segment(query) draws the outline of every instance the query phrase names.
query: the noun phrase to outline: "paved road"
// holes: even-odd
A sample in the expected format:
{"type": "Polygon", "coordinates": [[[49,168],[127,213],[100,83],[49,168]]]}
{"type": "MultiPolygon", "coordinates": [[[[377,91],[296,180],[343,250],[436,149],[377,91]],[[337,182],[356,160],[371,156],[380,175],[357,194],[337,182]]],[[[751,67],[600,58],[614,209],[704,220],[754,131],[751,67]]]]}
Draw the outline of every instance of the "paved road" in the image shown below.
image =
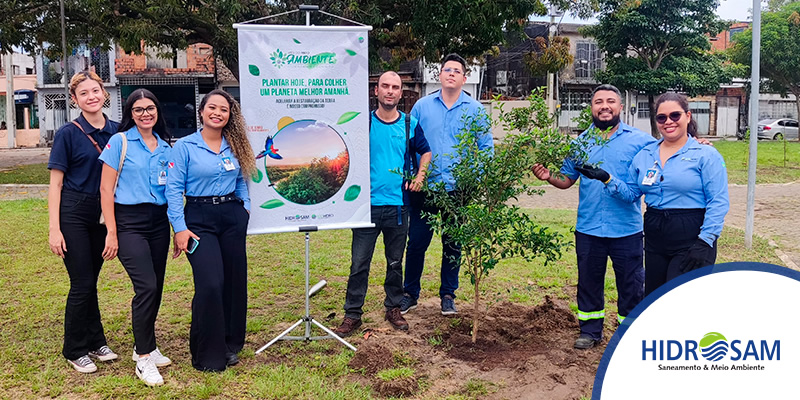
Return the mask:
{"type": "Polygon", "coordinates": [[[19,148],[15,149],[0,149],[0,170],[7,169],[14,166],[32,164],[44,163],[48,161],[50,152],[50,148],[19,148]]]}

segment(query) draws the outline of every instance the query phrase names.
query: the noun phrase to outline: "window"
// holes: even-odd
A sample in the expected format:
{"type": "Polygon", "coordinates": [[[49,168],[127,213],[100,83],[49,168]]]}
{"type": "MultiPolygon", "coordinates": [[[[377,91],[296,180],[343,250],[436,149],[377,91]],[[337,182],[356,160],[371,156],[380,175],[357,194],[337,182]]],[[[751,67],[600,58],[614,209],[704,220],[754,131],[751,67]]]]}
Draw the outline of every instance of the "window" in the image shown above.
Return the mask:
{"type": "Polygon", "coordinates": [[[797,128],[799,126],[797,121],[787,120],[785,126],[789,127],[793,127],[797,128]]]}
{"type": "Polygon", "coordinates": [[[34,74],[34,69],[32,68],[27,68],[25,69],[26,71],[26,75],[30,75],[34,74]]]}
{"type": "Polygon", "coordinates": [[[732,40],[736,34],[743,32],[745,29],[745,27],[739,27],[737,28],[731,28],[729,31],[730,39],[732,40]]]}
{"type": "Polygon", "coordinates": [[[13,65],[13,74],[16,75],[20,75],[20,66],[16,65],[13,65]]]}
{"type": "Polygon", "coordinates": [[[560,91],[561,111],[580,111],[591,104],[591,91],[560,91]]]}
{"type": "Polygon", "coordinates": [[[650,117],[649,103],[645,101],[646,102],[638,102],[637,105],[637,118],[640,119],[649,119],[650,117]]]}
{"type": "Polygon", "coordinates": [[[601,69],[601,61],[600,52],[597,47],[596,43],[588,41],[580,41],[576,43],[575,70],[575,77],[580,78],[593,79],[597,70],[601,69]]]}

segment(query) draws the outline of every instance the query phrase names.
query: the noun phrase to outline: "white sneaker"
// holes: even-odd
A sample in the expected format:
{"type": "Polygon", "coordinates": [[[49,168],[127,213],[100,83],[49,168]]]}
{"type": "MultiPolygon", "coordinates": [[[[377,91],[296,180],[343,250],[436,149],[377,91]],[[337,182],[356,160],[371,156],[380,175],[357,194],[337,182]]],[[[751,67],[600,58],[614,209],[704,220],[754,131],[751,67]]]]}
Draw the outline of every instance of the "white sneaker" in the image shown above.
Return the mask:
{"type": "Polygon", "coordinates": [[[67,360],[73,368],[79,372],[84,373],[93,373],[97,371],[97,368],[93,361],[87,356],[83,356],[75,360],[67,360]]]}
{"type": "Polygon", "coordinates": [[[114,360],[118,358],[118,355],[111,350],[108,346],[104,345],[98,349],[88,353],[88,356],[92,358],[103,362],[108,361],[114,360]]]}
{"type": "Polygon", "coordinates": [[[163,379],[151,357],[146,357],[137,361],[135,369],[136,369],[136,374],[147,386],[156,386],[164,384],[163,379]]]}
{"type": "MultiPolygon", "coordinates": [[[[157,367],[162,367],[167,366],[171,364],[171,360],[167,357],[162,354],[157,347],[153,352],[150,353],[150,358],[152,358],[154,363],[157,367]]],[[[132,361],[138,361],[140,357],[136,351],[135,346],[132,355],[132,361]]]]}

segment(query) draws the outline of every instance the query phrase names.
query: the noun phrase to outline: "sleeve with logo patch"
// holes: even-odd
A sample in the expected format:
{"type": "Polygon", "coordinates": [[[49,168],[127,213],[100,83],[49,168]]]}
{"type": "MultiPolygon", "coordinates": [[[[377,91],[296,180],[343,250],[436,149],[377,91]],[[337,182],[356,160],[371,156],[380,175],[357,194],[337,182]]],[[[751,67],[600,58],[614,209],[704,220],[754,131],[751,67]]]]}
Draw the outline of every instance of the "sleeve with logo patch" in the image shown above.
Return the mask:
{"type": "Polygon", "coordinates": [[[103,149],[103,150],[99,157],[100,160],[111,167],[115,170],[118,170],[121,155],[122,141],[121,135],[118,133],[113,135],[103,149]]]}
{"type": "Polygon", "coordinates": [[[183,197],[186,190],[187,172],[187,168],[189,157],[186,145],[183,141],[178,141],[173,148],[168,163],[168,173],[167,186],[165,190],[165,194],[168,205],[168,218],[173,227],[174,232],[177,233],[188,229],[185,220],[183,210],[184,204],[183,197]]]}
{"type": "Polygon", "coordinates": [[[638,184],[639,169],[637,165],[645,161],[637,155],[632,162],[625,177],[619,177],[612,175],[610,180],[605,186],[604,190],[608,192],[612,196],[620,200],[633,203],[639,201],[639,200],[643,193],[638,184]]]}
{"type": "Polygon", "coordinates": [[[706,202],[706,210],[704,219],[699,238],[706,242],[709,246],[713,246],[713,242],[719,237],[723,228],[725,216],[729,210],[728,181],[726,167],[723,157],[714,149],[707,146],[703,146],[705,154],[701,164],[701,176],[706,202]]]}

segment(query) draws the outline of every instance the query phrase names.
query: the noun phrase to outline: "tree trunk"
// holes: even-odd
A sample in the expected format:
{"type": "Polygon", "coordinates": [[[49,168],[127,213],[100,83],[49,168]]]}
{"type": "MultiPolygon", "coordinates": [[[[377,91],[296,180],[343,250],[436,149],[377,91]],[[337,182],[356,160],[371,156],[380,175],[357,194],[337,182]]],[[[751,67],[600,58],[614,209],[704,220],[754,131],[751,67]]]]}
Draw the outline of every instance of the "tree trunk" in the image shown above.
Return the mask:
{"type": "Polygon", "coordinates": [[[478,325],[480,320],[479,303],[479,288],[480,278],[476,276],[474,288],[474,305],[473,320],[472,339],[472,343],[475,344],[477,340],[478,325]]]}
{"type": "Polygon", "coordinates": [[[648,100],[649,114],[650,120],[651,134],[654,138],[658,139],[660,138],[660,134],[657,128],[656,120],[655,118],[657,111],[655,108],[655,100],[653,94],[648,94],[648,100]]]}

